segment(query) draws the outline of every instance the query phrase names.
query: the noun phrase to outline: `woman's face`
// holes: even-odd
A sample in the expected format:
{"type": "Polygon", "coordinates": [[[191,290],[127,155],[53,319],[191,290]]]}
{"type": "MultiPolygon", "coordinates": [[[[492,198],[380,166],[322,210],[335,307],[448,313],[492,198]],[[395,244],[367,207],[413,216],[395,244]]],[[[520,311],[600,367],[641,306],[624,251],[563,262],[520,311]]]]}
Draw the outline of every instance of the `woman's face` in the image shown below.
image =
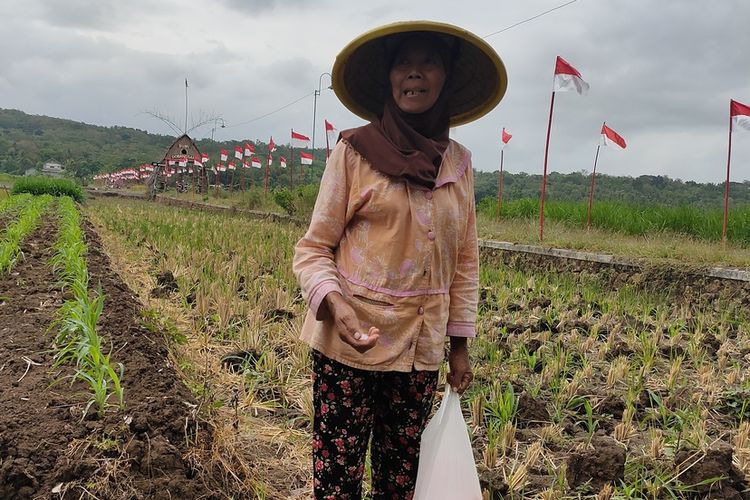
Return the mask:
{"type": "Polygon", "coordinates": [[[393,98],[396,104],[403,112],[417,114],[429,110],[436,102],[443,88],[446,78],[446,73],[440,54],[424,39],[412,39],[406,41],[397,52],[389,76],[393,98]]]}

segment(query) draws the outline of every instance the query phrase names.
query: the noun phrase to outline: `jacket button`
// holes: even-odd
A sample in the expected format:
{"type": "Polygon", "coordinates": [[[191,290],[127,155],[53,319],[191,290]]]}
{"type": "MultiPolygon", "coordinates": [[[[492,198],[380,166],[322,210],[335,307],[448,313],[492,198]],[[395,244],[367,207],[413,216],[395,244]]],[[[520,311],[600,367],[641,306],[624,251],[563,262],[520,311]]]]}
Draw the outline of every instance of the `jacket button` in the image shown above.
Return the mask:
{"type": "Polygon", "coordinates": [[[420,306],[417,311],[419,315],[423,315],[424,313],[424,307],[422,306],[420,306]]]}
{"type": "Polygon", "coordinates": [[[428,231],[427,236],[427,237],[430,241],[434,241],[435,239],[435,233],[432,231],[428,231]]]}

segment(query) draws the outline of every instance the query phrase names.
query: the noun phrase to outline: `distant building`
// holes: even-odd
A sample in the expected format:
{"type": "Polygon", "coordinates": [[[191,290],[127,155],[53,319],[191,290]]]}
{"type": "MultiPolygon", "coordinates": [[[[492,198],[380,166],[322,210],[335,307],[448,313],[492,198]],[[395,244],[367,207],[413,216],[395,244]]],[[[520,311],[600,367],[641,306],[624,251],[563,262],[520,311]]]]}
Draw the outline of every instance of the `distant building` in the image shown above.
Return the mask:
{"type": "Polygon", "coordinates": [[[51,160],[44,163],[41,170],[41,174],[47,176],[56,178],[60,178],[65,176],[66,172],[64,166],[59,163],[51,160]]]}

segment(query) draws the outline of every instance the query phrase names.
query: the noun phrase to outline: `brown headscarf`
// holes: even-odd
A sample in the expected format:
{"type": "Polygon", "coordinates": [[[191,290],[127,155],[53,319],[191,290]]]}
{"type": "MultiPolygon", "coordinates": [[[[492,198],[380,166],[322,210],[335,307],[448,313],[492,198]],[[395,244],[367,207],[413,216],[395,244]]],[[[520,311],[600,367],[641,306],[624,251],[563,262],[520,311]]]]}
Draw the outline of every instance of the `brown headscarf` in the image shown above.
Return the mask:
{"type": "MultiPolygon", "coordinates": [[[[449,90],[450,62],[444,59],[443,64],[446,71],[446,80],[440,96],[431,109],[419,114],[405,113],[396,105],[389,93],[380,119],[362,127],[342,131],[339,138],[345,140],[377,170],[389,176],[401,177],[418,185],[433,189],[443,155],[449,143],[449,116],[446,103],[449,90]]],[[[438,49],[438,53],[443,57],[444,51],[438,49]]],[[[393,50],[394,55],[399,50],[393,50]]]]}

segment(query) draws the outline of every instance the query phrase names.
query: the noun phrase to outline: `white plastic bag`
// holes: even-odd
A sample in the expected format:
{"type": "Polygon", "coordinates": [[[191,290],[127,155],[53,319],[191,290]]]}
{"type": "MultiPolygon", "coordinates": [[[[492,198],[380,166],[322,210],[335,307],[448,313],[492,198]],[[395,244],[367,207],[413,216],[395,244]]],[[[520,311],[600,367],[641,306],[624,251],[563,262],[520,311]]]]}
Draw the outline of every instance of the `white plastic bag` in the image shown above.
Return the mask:
{"type": "Polygon", "coordinates": [[[476,467],[466,425],[460,407],[460,396],[447,384],[445,390],[445,395],[439,409],[427,425],[421,437],[421,447],[415,493],[413,500],[481,500],[482,496],[476,467]]]}

